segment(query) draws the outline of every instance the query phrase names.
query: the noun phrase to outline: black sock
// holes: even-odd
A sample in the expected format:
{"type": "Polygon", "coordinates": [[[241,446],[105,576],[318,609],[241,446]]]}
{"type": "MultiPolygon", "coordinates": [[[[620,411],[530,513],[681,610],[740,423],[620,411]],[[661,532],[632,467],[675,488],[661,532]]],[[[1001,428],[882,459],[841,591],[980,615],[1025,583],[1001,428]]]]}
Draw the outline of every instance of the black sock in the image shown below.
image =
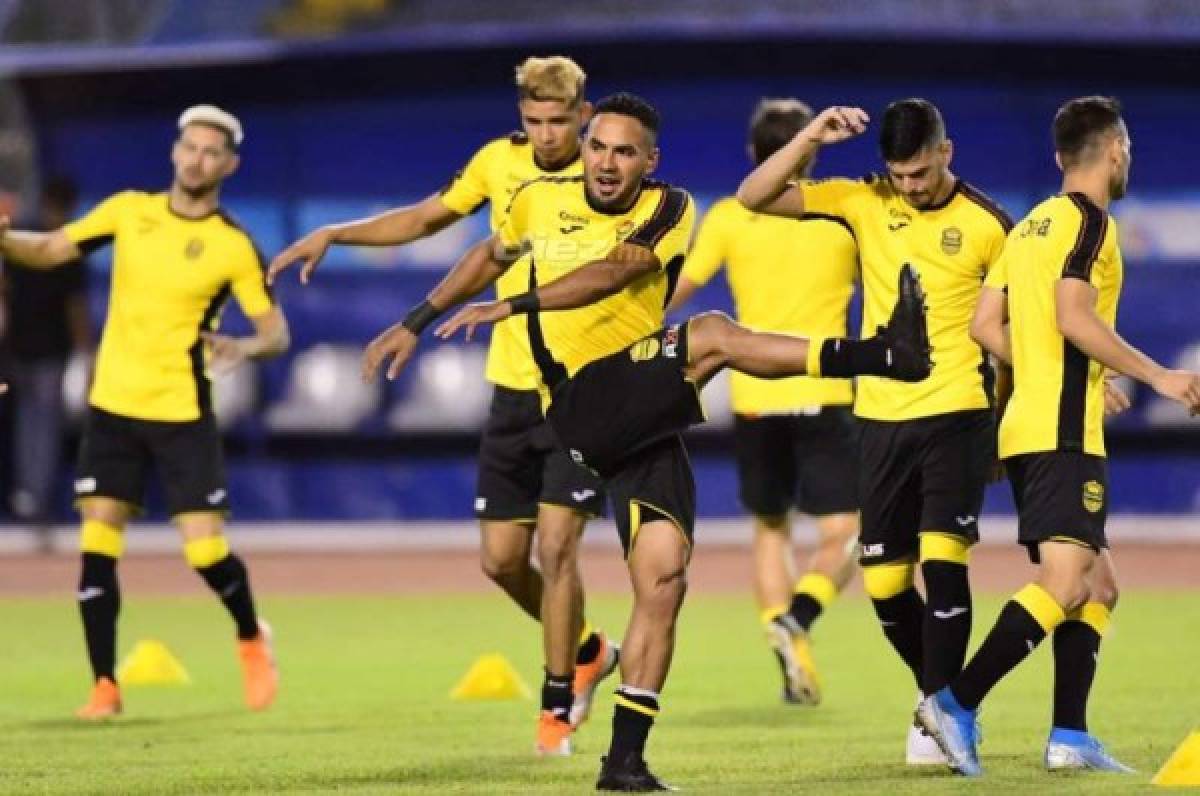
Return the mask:
{"type": "Polygon", "coordinates": [[[569,715],[573,700],[573,693],[572,688],[573,676],[569,674],[560,676],[552,674],[546,669],[542,689],[542,710],[549,711],[562,721],[569,721],[569,715]]]}
{"type": "Polygon", "coordinates": [[[624,685],[616,689],[616,702],[613,718],[613,735],[608,755],[610,760],[621,761],[634,757],[640,760],[643,756],[647,737],[659,710],[657,697],[642,693],[631,693],[624,685]]]}
{"type": "Polygon", "coordinates": [[[1053,645],[1055,669],[1053,727],[1087,732],[1086,716],[1088,699],[1097,667],[1097,658],[1101,640],[1100,634],[1089,624],[1079,621],[1066,621],[1057,627],[1053,634],[1053,645]]]}
{"type": "Polygon", "coordinates": [[[116,571],[117,559],[98,553],[84,552],[82,556],[82,566],[77,597],[84,627],[85,637],[91,667],[95,678],[106,677],[114,680],[116,636],[116,622],[120,607],[120,594],[116,571]]]}
{"type": "Polygon", "coordinates": [[[926,601],[923,636],[924,664],[921,690],[928,695],[934,693],[950,683],[961,672],[965,659],[972,625],[971,594],[965,565],[943,560],[927,560],[921,566],[926,588],[926,601]]]}
{"type": "Polygon", "coordinates": [[[919,689],[922,684],[923,652],[922,642],[924,615],[924,602],[914,587],[910,587],[899,594],[883,600],[872,599],[872,603],[885,635],[912,673],[919,689]]]}
{"type": "Polygon", "coordinates": [[[576,664],[584,664],[593,662],[599,654],[601,649],[601,641],[599,635],[595,632],[591,632],[584,643],[579,648],[576,658],[576,664]]]}
{"type": "Polygon", "coordinates": [[[824,341],[820,353],[821,376],[846,378],[862,375],[886,376],[890,371],[888,347],[880,338],[871,338],[864,340],[853,340],[845,338],[831,338],[824,341]]]}
{"type": "Polygon", "coordinates": [[[824,610],[821,605],[812,595],[805,593],[798,593],[793,596],[788,612],[805,632],[809,631],[812,625],[824,610]]]}
{"type": "Polygon", "coordinates": [[[994,626],[963,671],[950,687],[960,706],[972,710],[977,708],[991,688],[1027,657],[1046,636],[1045,630],[1028,610],[1015,600],[1010,600],[1004,606],[994,626]]]}
{"type": "Polygon", "coordinates": [[[246,568],[240,559],[235,554],[230,554],[213,565],[196,570],[212,590],[217,593],[237,625],[237,637],[242,640],[254,639],[259,633],[258,623],[246,568]]]}

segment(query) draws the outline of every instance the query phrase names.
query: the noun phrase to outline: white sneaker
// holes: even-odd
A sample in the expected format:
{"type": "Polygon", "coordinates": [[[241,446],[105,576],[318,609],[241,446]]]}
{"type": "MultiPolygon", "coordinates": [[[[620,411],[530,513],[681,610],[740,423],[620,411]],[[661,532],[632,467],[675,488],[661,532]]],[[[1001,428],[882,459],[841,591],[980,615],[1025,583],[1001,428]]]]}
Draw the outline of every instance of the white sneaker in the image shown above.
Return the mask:
{"type": "Polygon", "coordinates": [[[934,738],[926,733],[923,728],[914,724],[909,727],[906,746],[905,761],[909,766],[947,765],[947,758],[938,745],[934,738]]]}

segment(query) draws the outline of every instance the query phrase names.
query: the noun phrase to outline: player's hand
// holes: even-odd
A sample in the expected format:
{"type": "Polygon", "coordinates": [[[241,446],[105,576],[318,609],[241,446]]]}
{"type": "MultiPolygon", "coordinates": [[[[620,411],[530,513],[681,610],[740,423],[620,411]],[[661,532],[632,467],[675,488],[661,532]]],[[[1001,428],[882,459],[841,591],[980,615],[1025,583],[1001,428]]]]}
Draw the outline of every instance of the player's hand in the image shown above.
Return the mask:
{"type": "Polygon", "coordinates": [[[1109,374],[1105,376],[1104,387],[1104,411],[1105,417],[1115,416],[1131,408],[1131,402],[1129,397],[1121,387],[1115,383],[1116,374],[1109,374]]]}
{"type": "Polygon", "coordinates": [[[439,325],[434,334],[441,339],[449,339],[461,328],[466,327],[465,339],[469,341],[473,338],[476,327],[485,323],[493,323],[506,319],[512,315],[512,306],[506,299],[496,301],[470,304],[462,308],[448,320],[439,325]]]}
{"type": "Polygon", "coordinates": [[[823,110],[800,133],[811,141],[824,145],[838,143],[856,136],[864,132],[869,121],[869,115],[861,108],[849,106],[835,106],[823,110]]]}
{"type": "Polygon", "coordinates": [[[1182,370],[1165,370],[1151,383],[1154,390],[1162,396],[1180,403],[1194,416],[1200,413],[1200,374],[1182,370]]]}
{"type": "Polygon", "coordinates": [[[208,364],[210,371],[218,375],[224,375],[234,370],[247,359],[249,355],[244,341],[240,338],[209,332],[201,332],[200,337],[209,346],[211,354],[208,364]]]}
{"type": "Polygon", "coordinates": [[[303,262],[299,277],[302,284],[307,284],[332,242],[332,232],[322,227],[293,243],[277,255],[271,262],[267,270],[266,280],[268,284],[273,284],[275,276],[297,262],[303,262]]]}
{"type": "Polygon", "coordinates": [[[391,361],[386,372],[386,379],[394,381],[411,358],[418,344],[418,337],[401,323],[396,323],[377,336],[365,349],[362,360],[362,378],[367,384],[373,381],[384,362],[391,356],[391,361]]]}

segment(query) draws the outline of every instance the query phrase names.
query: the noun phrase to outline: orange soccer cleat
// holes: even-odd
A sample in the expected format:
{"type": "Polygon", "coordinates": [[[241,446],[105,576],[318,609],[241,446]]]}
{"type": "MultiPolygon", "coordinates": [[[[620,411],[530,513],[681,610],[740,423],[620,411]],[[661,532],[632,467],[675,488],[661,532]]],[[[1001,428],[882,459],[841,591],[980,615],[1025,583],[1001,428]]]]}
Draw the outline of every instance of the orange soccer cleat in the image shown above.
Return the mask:
{"type": "Polygon", "coordinates": [[[238,641],[238,653],[243,672],[244,693],[247,706],[252,710],[263,710],[270,706],[276,697],[279,681],[272,644],[272,632],[270,626],[264,621],[259,619],[259,633],[254,639],[238,641]]]}
{"type": "Polygon", "coordinates": [[[575,729],[586,721],[590,713],[595,691],[599,683],[617,668],[619,661],[619,647],[608,639],[602,631],[596,631],[601,643],[600,651],[590,663],[576,665],[573,683],[573,703],[570,713],[570,725],[575,729]]]}
{"type": "Polygon", "coordinates": [[[571,725],[565,720],[557,716],[550,710],[542,710],[539,718],[535,751],[540,756],[569,756],[572,751],[570,738],[572,730],[571,725]]]}
{"type": "Polygon", "coordinates": [[[76,711],[76,716],[81,719],[96,720],[109,718],[122,713],[122,704],[120,690],[115,681],[107,677],[100,677],[95,683],[87,703],[76,711]]]}

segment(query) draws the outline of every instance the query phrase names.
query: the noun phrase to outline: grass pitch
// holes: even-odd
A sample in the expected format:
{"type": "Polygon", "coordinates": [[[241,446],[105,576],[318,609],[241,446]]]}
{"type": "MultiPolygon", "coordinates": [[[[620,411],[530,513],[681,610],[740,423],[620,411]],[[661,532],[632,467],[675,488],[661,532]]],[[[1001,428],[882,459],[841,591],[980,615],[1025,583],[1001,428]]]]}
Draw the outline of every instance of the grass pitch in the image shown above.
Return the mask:
{"type": "MultiPolygon", "coordinates": [[[[119,649],[123,655],[137,638],[160,638],[181,658],[194,680],[190,686],[126,688],[124,717],[98,726],[79,723],[70,716],[86,695],[88,677],[76,609],[69,600],[0,601],[0,622],[7,638],[0,660],[0,792],[161,794],[353,791],[364,793],[581,793],[590,791],[609,736],[612,687],[601,687],[592,721],[577,734],[573,759],[536,760],[532,755],[536,702],[455,703],[447,693],[477,655],[495,650],[509,656],[535,692],[540,681],[540,642],[535,626],[497,595],[472,596],[292,598],[262,600],[263,613],[275,624],[283,681],[280,700],[270,712],[252,715],[243,709],[230,623],[212,598],[126,598],[119,649]]],[[[968,783],[938,770],[909,770],[902,764],[903,742],[915,695],[908,676],[887,646],[864,600],[856,596],[837,602],[816,627],[816,652],[825,679],[826,703],[815,709],[788,707],[778,701],[778,671],[759,633],[750,597],[693,595],[685,606],[675,664],[647,756],[662,777],[692,793],[757,794],[802,791],[851,793],[1054,791],[1083,793],[1143,789],[1159,765],[1200,718],[1197,711],[1200,600],[1195,593],[1126,593],[1105,645],[1091,712],[1091,726],[1119,757],[1138,768],[1137,776],[1043,773],[1039,764],[1049,720],[1051,672],[1048,643],[990,696],[983,714],[985,779],[968,783]]],[[[605,628],[622,629],[629,604],[626,596],[593,597],[588,614],[605,628]]],[[[979,600],[974,638],[977,643],[996,616],[998,598],[979,600]]]]}

